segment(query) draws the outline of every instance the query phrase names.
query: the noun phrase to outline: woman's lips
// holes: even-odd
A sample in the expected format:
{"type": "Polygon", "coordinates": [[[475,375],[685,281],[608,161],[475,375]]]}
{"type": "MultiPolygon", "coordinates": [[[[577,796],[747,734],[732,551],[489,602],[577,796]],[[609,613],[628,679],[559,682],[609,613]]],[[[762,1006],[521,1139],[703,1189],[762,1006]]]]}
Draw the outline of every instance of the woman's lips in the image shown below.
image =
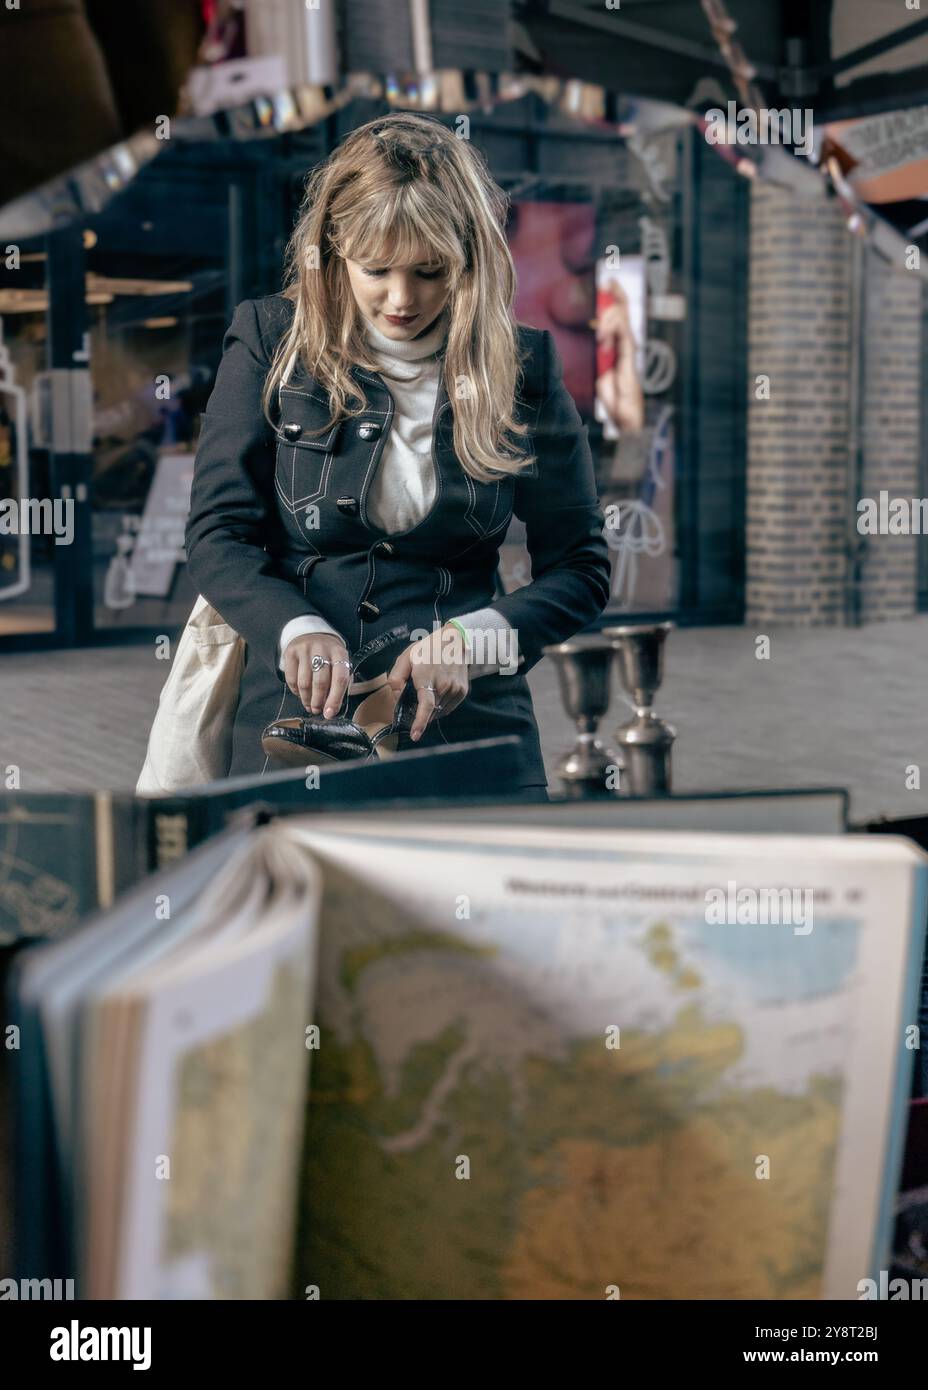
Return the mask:
{"type": "Polygon", "coordinates": [[[418,315],[403,316],[387,315],[384,316],[388,321],[398,326],[404,326],[415,321],[418,315]]]}

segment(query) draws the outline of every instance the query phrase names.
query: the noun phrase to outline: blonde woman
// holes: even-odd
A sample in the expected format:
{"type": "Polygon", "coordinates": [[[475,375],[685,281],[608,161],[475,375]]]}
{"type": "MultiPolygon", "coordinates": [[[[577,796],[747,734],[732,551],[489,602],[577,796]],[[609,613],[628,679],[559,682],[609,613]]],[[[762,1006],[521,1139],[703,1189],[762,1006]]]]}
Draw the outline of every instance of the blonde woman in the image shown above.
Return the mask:
{"type": "Polygon", "coordinates": [[[522,738],[517,788],[526,799],[546,799],[545,773],[526,672],[539,661],[544,645],[566,639],[595,620],[608,601],[610,568],[586,431],[563,383],[561,364],[551,334],[516,324],[511,315],[516,276],[504,233],[506,198],[475,149],[432,118],[402,112],[356,128],[313,173],[287,252],[287,283],[282,293],[240,303],[227,332],[215,385],[203,417],[186,538],[191,581],[246,642],[246,661],[233,738],[232,775],[512,734],[522,738]],[[533,582],[503,597],[494,597],[498,550],[513,514],[525,522],[533,582]]]}

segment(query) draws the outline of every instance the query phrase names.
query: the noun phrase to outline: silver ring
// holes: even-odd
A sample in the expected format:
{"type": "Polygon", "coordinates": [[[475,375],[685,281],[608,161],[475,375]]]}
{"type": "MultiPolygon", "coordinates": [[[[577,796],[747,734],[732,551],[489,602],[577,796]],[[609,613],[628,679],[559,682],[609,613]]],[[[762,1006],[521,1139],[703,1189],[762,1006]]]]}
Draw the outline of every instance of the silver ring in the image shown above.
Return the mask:
{"type": "Polygon", "coordinates": [[[352,664],[350,660],[338,659],[330,664],[337,665],[342,665],[346,666],[350,669],[352,669],[352,664]]]}
{"type": "Polygon", "coordinates": [[[323,656],[317,654],[312,657],[311,662],[311,669],[315,672],[319,670],[324,666],[331,665],[331,661],[323,656]]]}

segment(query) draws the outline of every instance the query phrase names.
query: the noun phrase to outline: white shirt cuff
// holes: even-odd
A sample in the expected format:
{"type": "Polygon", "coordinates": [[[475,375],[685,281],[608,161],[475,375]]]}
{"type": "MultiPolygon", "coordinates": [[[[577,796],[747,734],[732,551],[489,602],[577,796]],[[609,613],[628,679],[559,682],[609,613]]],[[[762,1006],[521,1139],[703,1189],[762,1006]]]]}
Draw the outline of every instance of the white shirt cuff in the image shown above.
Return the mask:
{"type": "Polygon", "coordinates": [[[467,634],[466,644],[469,656],[468,675],[471,680],[490,674],[513,674],[524,658],[519,652],[517,632],[503,615],[491,607],[486,608],[454,616],[454,622],[462,624],[467,634]]]}

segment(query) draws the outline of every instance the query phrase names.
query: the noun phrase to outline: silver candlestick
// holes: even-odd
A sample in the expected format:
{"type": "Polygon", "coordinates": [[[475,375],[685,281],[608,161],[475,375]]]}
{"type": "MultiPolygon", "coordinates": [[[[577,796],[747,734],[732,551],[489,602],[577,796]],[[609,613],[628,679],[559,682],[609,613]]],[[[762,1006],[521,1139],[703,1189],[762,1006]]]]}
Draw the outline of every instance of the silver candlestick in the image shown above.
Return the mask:
{"type": "Polygon", "coordinates": [[[613,644],[621,681],[634,703],[636,716],[616,729],[615,738],[623,754],[628,780],[625,790],[634,795],[662,795],[671,792],[671,748],[676,736],[675,729],[656,715],[650,706],[663,678],[663,654],[666,637],[676,626],[670,622],[651,625],[628,625],[605,627],[600,634],[613,644]]]}
{"type": "Polygon", "coordinates": [[[564,784],[568,796],[579,798],[615,794],[610,784],[610,771],[622,769],[622,761],[615,751],[604,746],[597,735],[599,721],[608,710],[610,695],[610,676],[613,659],[613,644],[598,634],[588,634],[542,648],[545,654],[553,658],[557,670],[562,699],[568,715],[577,723],[577,740],[573,748],[557,762],[555,774],[564,784]]]}

